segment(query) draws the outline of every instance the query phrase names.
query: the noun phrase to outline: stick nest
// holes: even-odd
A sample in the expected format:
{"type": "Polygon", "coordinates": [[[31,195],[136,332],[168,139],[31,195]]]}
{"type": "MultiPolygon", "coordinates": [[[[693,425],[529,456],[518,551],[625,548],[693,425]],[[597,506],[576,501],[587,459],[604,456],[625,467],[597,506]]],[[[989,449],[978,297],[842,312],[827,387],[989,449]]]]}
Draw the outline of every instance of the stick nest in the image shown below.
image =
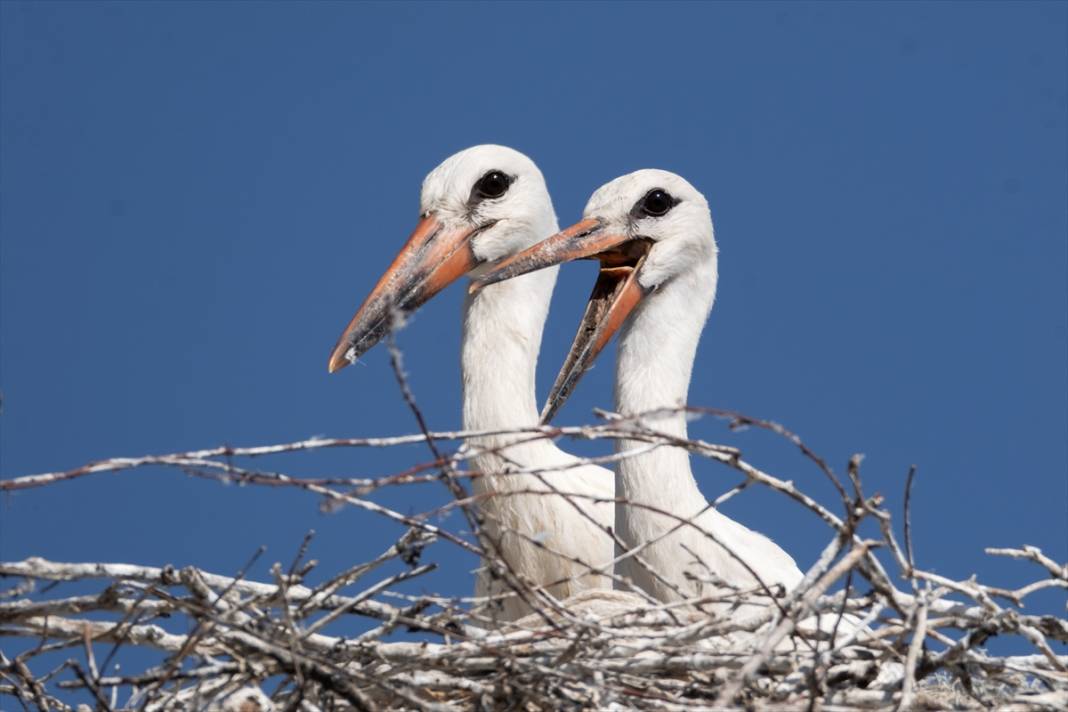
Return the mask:
{"type": "Polygon", "coordinates": [[[726,590],[719,600],[762,600],[763,614],[726,616],[707,610],[707,599],[664,605],[627,590],[591,592],[563,602],[511,571],[486,533],[484,508],[469,492],[469,479],[480,475],[464,468],[478,448],[459,444],[476,433],[430,433],[379,439],[312,440],[253,448],[223,448],[138,458],[115,458],[72,470],[0,480],[0,491],[52,486],[98,473],[164,465],[212,480],[305,490],[331,508],[352,507],[401,525],[403,534],[376,557],[339,572],[324,572],[307,558],[308,539],[287,567],[275,563],[268,580],[253,580],[243,572],[211,573],[195,566],[159,568],[122,563],[49,561],[39,558],[0,563],[0,635],[7,639],[0,657],[0,708],[54,710],[309,710],[388,709],[455,710],[656,709],[1068,709],[1068,657],[1054,651],[1068,641],[1068,619],[1027,611],[1027,598],[1041,591],[1068,589],[1068,568],[1034,547],[987,549],[989,555],[1012,558],[1035,573],[1033,583],[1011,590],[971,580],[952,580],[914,565],[907,517],[912,471],[907,478],[902,546],[881,498],[863,493],[860,457],[850,459],[843,479],[795,435],[774,423],[721,411],[689,408],[692,414],[724,417],[732,427],[761,427],[788,439],[825,475],[837,501],[828,506],[746,461],[737,449],[658,433],[655,414],[625,419],[605,413],[601,424],[572,428],[545,427],[514,431],[515,439],[554,438],[612,439],[621,436],[657,447],[680,447],[736,471],[741,481],[714,505],[749,487],[767,487],[807,509],[828,527],[830,541],[797,590],[726,590]],[[336,448],[392,447],[419,442],[430,444],[434,460],[394,476],[373,479],[300,477],[241,465],[263,456],[336,448]],[[407,583],[435,570],[435,555],[450,546],[483,557],[484,571],[502,584],[502,595],[486,599],[412,592],[407,583]],[[404,515],[377,502],[383,490],[440,481],[446,505],[429,513],[404,515]],[[499,621],[496,611],[505,596],[521,596],[532,612],[518,621],[499,621]],[[995,655],[985,649],[990,638],[1014,636],[1023,654],[995,655]],[[141,670],[114,669],[117,654],[143,649],[141,670]],[[450,511],[463,514],[455,528],[439,525],[450,511]]]}

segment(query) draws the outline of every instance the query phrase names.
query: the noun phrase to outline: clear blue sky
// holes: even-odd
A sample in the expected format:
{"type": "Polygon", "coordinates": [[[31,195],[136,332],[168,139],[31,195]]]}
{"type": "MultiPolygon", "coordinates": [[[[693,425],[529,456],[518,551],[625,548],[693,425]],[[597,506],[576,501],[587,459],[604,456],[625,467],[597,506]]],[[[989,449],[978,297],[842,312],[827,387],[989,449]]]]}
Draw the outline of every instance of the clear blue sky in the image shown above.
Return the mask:
{"type": "MultiPolygon", "coordinates": [[[[776,419],[795,429],[840,469],[853,451],[866,453],[864,480],[899,510],[906,468],[919,465],[913,515],[918,563],[957,578],[979,571],[992,583],[1015,586],[1037,572],[984,557],[982,547],[1036,544],[1061,561],[1068,558],[1066,327],[1066,7],[1065,3],[505,5],[4,2],[0,83],[2,476],[73,467],[106,456],[167,452],[224,443],[255,444],[325,435],[386,435],[415,430],[379,347],[359,366],[328,376],[326,358],[338,334],[415,223],[421,177],[451,152],[485,141],[515,146],[540,163],[563,224],[576,219],[593,188],[643,166],[676,170],[704,192],[712,206],[721,252],[721,289],[700,349],[690,401],[776,419]]],[[[397,529],[351,509],[327,515],[304,493],[220,486],[173,471],[145,470],[5,496],[0,501],[0,556],[186,564],[233,572],[263,543],[269,561],[288,561],[306,529],[319,531],[311,554],[335,570],[390,543],[397,529]]],[[[400,336],[415,392],[434,429],[459,426],[459,285],[430,303],[400,336]]],[[[747,491],[724,510],[777,539],[807,566],[828,536],[812,516],[777,498],[747,491]]],[[[543,398],[568,345],[593,277],[592,264],[564,268],[538,369],[543,398]]],[[[728,433],[711,421],[694,424],[693,434],[742,446],[750,459],[820,495],[830,494],[817,472],[769,435],[728,433]]],[[[428,455],[419,447],[387,452],[347,452],[261,463],[298,472],[361,476],[396,472],[428,455]]],[[[575,424],[611,401],[609,353],[557,419],[575,424]]],[[[381,501],[414,513],[446,500],[437,487],[393,493],[381,501]]],[[[473,561],[458,559],[427,586],[466,594],[473,561]]],[[[694,467],[707,494],[716,495],[737,481],[732,473],[704,461],[694,467]]]]}

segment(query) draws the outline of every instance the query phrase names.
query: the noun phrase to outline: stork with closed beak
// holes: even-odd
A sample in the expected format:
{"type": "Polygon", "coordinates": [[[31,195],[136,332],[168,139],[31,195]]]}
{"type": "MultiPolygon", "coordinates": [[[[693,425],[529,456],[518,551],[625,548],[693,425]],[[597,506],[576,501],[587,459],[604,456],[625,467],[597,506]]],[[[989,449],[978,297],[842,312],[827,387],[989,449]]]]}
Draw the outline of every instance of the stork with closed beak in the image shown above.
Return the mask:
{"type": "MultiPolygon", "coordinates": [[[[581,222],[497,265],[480,278],[475,287],[489,289],[513,278],[578,258],[596,258],[602,267],[571,350],[553,388],[544,413],[550,418],[616,331],[620,332],[615,385],[616,409],[625,417],[669,410],[647,418],[646,424],[669,437],[687,438],[687,420],[678,407],[685,404],[698,341],[713,304],[717,282],[717,249],[710,212],[705,197],[679,175],[659,170],[641,170],[613,180],[596,191],[588,202],[581,222]]],[[[765,586],[794,587],[803,577],[792,558],[775,543],[710,507],[696,484],[685,449],[663,446],[621,459],[616,474],[616,533],[630,550],[645,544],[641,552],[648,569],[630,557],[619,562],[616,571],[662,602],[718,594],[723,586],[752,590],[755,572],[765,586]],[[695,526],[679,526],[679,519],[692,519],[695,526]]],[[[642,443],[620,438],[617,451],[639,449],[642,443]]]]}
{"type": "MultiPolygon", "coordinates": [[[[423,182],[418,226],[341,335],[329,359],[331,373],[360,358],[393,327],[396,312],[411,313],[452,282],[526,248],[559,230],[542,172],[527,156],[503,146],[481,145],[454,154],[429,173],[423,182]]],[[[613,543],[607,532],[613,521],[614,478],[608,469],[582,464],[547,440],[515,435],[486,435],[467,440],[475,451],[474,464],[481,476],[474,479],[474,493],[485,496],[486,531],[500,546],[500,553],[515,573],[562,599],[587,589],[612,587],[608,576],[589,573],[589,566],[603,566],[613,558],[613,543]],[[515,469],[539,470],[540,474],[504,474],[515,469]],[[553,488],[576,497],[543,494],[553,488]]],[[[467,295],[464,305],[462,345],[463,428],[474,431],[496,431],[538,426],[535,388],[535,367],[557,271],[554,267],[467,295]]],[[[497,618],[510,621],[530,612],[526,605],[514,597],[505,600],[497,618]]],[[[477,596],[493,595],[503,591],[482,566],[476,584],[477,596]]]]}

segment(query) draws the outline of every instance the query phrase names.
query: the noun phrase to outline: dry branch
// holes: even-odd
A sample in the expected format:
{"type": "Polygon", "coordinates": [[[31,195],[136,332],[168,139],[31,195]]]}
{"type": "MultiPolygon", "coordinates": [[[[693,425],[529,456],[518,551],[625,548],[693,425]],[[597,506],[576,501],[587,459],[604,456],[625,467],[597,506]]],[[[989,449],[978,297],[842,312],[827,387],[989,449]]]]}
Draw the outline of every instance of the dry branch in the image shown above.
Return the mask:
{"type": "MultiPolygon", "coordinates": [[[[761,427],[788,439],[828,478],[840,500],[841,512],[748,462],[737,449],[699,440],[681,440],[656,431],[657,412],[626,419],[608,413],[602,423],[574,428],[541,427],[506,432],[518,441],[542,438],[618,439],[640,442],[643,448],[678,447],[734,470],[744,479],[715,503],[759,486],[786,497],[828,526],[829,544],[795,591],[721,590],[716,596],[665,605],[632,592],[594,592],[564,602],[510,572],[481,526],[480,498],[468,495],[464,482],[487,474],[464,469],[478,449],[460,441],[486,432],[428,432],[392,438],[315,439],[263,447],[224,447],[165,455],[109,459],[72,470],[0,480],[0,491],[50,486],[97,474],[164,465],[220,482],[236,480],[255,486],[288,487],[407,526],[406,532],[377,557],[325,575],[304,560],[307,540],[288,569],[276,565],[271,582],[186,568],[93,562],[55,562],[37,558],[0,563],[0,577],[11,585],[0,596],[0,695],[12,700],[1,709],[72,710],[80,704],[114,710],[320,710],[392,708],[425,710],[598,708],[676,710],[721,709],[947,709],[951,708],[1058,709],[1068,708],[1068,657],[1057,652],[1068,640],[1068,621],[1060,614],[1021,611],[1035,592],[1068,589],[1068,567],[1033,547],[987,549],[989,555],[1017,559],[1036,574],[1031,582],[1011,590],[973,579],[959,581],[915,567],[911,531],[901,547],[881,498],[864,495],[858,457],[847,468],[849,491],[825,460],[781,425],[724,411],[690,408],[691,413],[727,418],[731,425],[761,427]],[[389,447],[423,442],[433,459],[392,475],[371,478],[303,477],[238,465],[254,458],[328,448],[389,447]],[[433,570],[436,547],[458,547],[487,557],[487,565],[508,583],[495,600],[403,593],[397,586],[433,570]],[[403,515],[370,498],[384,489],[441,481],[447,500],[430,512],[403,515]],[[114,650],[129,647],[154,650],[163,661],[136,671],[113,670],[114,650]],[[494,604],[511,595],[528,602],[535,613],[512,623],[493,620],[494,604]],[[760,602],[760,614],[717,617],[704,606],[712,601],[760,602]],[[994,636],[1014,636],[1031,653],[997,657],[982,647],[994,636]],[[455,508],[465,515],[457,528],[429,523],[455,508]],[[856,533],[862,520],[874,519],[881,537],[868,541],[856,533]],[[879,547],[889,550],[896,570],[891,573],[874,554],[879,547]],[[337,629],[363,620],[361,632],[344,637],[337,629]],[[70,595],[63,584],[81,581],[82,591],[70,595]],[[398,638],[400,631],[417,631],[417,642],[398,638]],[[58,651],[71,659],[49,665],[58,651]]],[[[535,494],[581,500],[581,495],[554,490],[535,494]]],[[[634,452],[582,460],[612,463],[634,452]]],[[[545,547],[527,532],[509,532],[545,547]]],[[[676,517],[678,527],[697,525],[676,517]]],[[[507,462],[507,445],[497,449],[507,462]]]]}

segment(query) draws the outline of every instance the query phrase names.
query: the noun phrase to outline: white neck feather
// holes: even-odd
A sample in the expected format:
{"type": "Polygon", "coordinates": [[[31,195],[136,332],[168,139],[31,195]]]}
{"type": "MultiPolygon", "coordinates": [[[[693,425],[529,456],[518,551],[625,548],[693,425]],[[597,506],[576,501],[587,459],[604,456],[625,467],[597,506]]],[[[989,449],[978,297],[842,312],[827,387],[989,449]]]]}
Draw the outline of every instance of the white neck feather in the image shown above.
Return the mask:
{"type": "Polygon", "coordinates": [[[465,429],[485,429],[537,426],[539,414],[535,393],[535,370],[547,313],[558,270],[554,267],[489,286],[467,296],[464,304],[462,348],[463,422],[465,429]]]}
{"type": "MultiPolygon", "coordinates": [[[[694,269],[670,281],[645,298],[622,330],[619,341],[616,378],[616,408],[623,415],[633,415],[664,408],[673,408],[685,404],[698,342],[714,298],[715,266],[713,262],[710,271],[694,269]]],[[[653,504],[661,503],[674,510],[680,496],[698,498],[700,493],[694,480],[686,451],[676,448],[659,448],[619,462],[616,494],[653,504]]],[[[684,412],[647,418],[645,422],[651,428],[682,438],[687,436],[687,422],[684,412]]],[[[641,447],[639,442],[621,440],[616,443],[619,450],[641,447]]],[[[640,509],[633,514],[640,517],[640,509]]]]}
{"type": "MultiPolygon", "coordinates": [[[[467,296],[464,306],[462,350],[463,427],[472,430],[494,430],[537,426],[539,422],[539,411],[536,400],[535,375],[543,330],[558,270],[554,267],[489,286],[467,296]]],[[[509,458],[519,462],[540,462],[547,451],[558,450],[550,442],[541,440],[507,449],[509,458]]],[[[487,454],[475,457],[475,465],[482,471],[501,471],[507,464],[501,457],[487,454]]],[[[494,436],[471,441],[474,445],[492,447],[517,440],[517,436],[494,436]]],[[[518,487],[527,485],[521,477],[502,478],[518,487]]]]}
{"type": "MultiPolygon", "coordinates": [[[[676,447],[662,447],[620,461],[616,479],[616,496],[653,508],[616,504],[615,530],[628,546],[657,541],[642,554],[649,566],[684,591],[701,592],[684,574],[696,554],[702,563],[698,570],[708,567],[720,577],[737,585],[752,585],[749,569],[692,529],[683,528],[670,535],[678,520],[671,517],[692,518],[701,513],[695,523],[747,562],[765,582],[794,586],[803,576],[790,556],[767,538],[746,528],[715,509],[707,509],[708,504],[693,476],[687,451],[676,447]],[[669,512],[673,517],[660,516],[655,510],[669,512]]],[[[708,270],[696,270],[670,282],[645,299],[620,340],[616,391],[617,409],[624,415],[685,404],[698,341],[715,293],[715,264],[708,270]]],[[[629,559],[621,562],[617,571],[628,576],[660,600],[674,600],[678,595],[629,559]]],[[[648,427],[679,437],[687,437],[686,414],[647,419],[648,427]]],[[[642,443],[620,439],[616,447],[621,450],[642,447],[642,443]]]]}

